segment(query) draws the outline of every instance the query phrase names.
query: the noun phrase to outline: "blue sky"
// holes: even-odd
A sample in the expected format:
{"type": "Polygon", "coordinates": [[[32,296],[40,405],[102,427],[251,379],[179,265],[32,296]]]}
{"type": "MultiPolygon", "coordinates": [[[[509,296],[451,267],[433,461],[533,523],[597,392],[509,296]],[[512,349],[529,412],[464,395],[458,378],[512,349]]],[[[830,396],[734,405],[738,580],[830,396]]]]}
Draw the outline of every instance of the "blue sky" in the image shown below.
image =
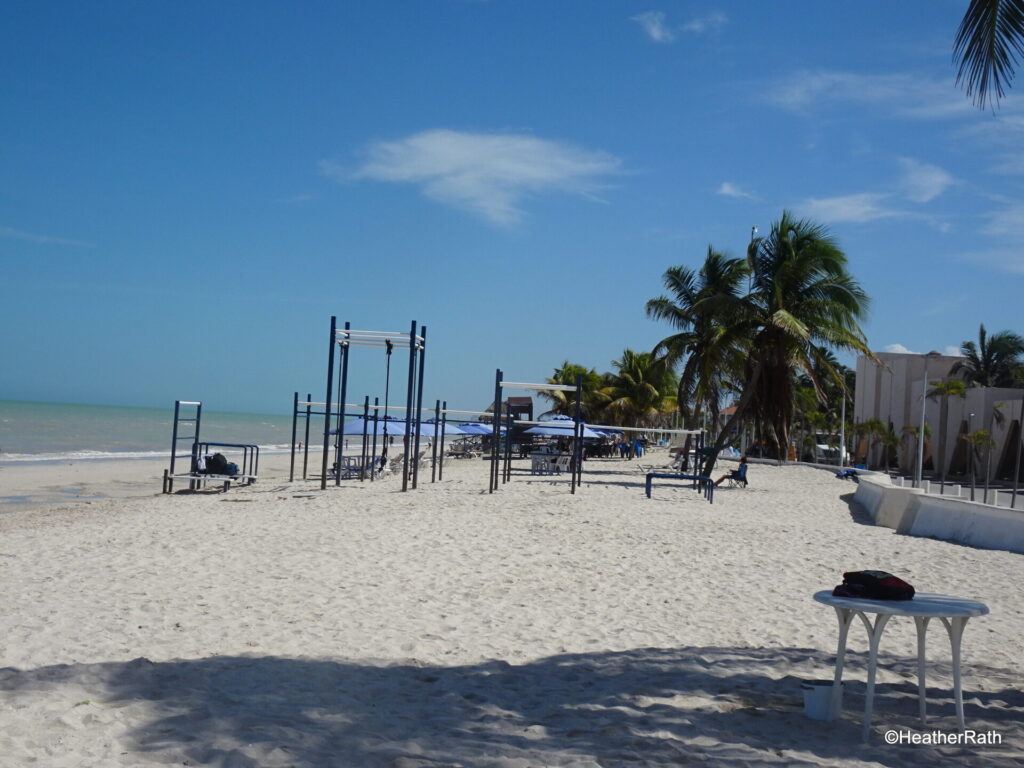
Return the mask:
{"type": "MultiPolygon", "coordinates": [[[[956,86],[950,47],[967,0],[836,3],[419,0],[375,3],[9,2],[0,11],[0,267],[0,398],[162,406],[176,398],[201,399],[217,410],[285,412],[295,389],[322,397],[329,316],[361,328],[404,331],[413,319],[428,325],[426,398],[469,409],[487,405],[496,366],[514,380],[541,380],[566,358],[605,371],[624,348],[647,349],[670,331],[644,316],[644,302],[661,293],[661,274],[672,264],[698,265],[709,245],[741,255],[754,224],[764,233],[785,207],[830,227],[874,304],[865,329],[874,349],[945,350],[987,328],[1023,330],[1018,299],[1024,287],[1024,109],[1018,87],[994,114],[975,109],[956,86]]],[[[383,394],[383,352],[358,349],[353,355],[352,396],[383,394]]]]}

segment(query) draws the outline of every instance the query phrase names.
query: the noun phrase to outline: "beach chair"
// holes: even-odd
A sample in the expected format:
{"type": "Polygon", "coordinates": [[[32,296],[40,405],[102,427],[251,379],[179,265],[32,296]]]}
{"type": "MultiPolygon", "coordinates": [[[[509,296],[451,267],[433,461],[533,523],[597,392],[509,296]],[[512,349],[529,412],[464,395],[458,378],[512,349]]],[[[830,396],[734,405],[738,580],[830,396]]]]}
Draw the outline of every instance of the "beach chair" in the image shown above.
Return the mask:
{"type": "Polygon", "coordinates": [[[735,470],[727,479],[729,483],[730,487],[741,487],[746,488],[748,484],[747,479],[747,464],[741,464],[738,470],[735,470]]]}
{"type": "Polygon", "coordinates": [[[564,472],[569,472],[570,468],[571,456],[566,454],[556,456],[553,466],[553,470],[555,474],[561,474],[564,472]]]}
{"type": "Polygon", "coordinates": [[[531,474],[537,475],[552,474],[554,470],[553,464],[549,456],[537,453],[531,454],[531,474]]]}

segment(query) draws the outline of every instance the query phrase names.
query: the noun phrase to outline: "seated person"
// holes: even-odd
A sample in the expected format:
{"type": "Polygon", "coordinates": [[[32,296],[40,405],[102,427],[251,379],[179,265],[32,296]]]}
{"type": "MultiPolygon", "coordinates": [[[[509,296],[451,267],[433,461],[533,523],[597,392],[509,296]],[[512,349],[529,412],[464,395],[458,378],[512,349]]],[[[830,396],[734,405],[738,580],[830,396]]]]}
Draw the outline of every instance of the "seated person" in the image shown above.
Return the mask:
{"type": "Polygon", "coordinates": [[[737,480],[744,479],[747,465],[747,456],[743,455],[740,459],[740,463],[738,468],[727,473],[719,478],[714,485],[717,487],[723,482],[728,479],[735,479],[737,480]]]}

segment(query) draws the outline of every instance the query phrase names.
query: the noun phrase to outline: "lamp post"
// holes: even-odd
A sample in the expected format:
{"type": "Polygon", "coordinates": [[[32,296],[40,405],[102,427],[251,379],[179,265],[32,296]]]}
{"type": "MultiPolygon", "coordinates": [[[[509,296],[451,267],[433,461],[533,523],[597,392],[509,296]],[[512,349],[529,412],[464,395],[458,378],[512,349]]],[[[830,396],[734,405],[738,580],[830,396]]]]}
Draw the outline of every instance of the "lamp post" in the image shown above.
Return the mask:
{"type": "MultiPolygon", "coordinates": [[[[971,479],[971,501],[974,501],[975,495],[975,484],[974,461],[974,444],[968,439],[969,464],[971,479]]],[[[973,423],[974,413],[969,413],[968,438],[971,436],[973,428],[973,423]]]]}
{"type": "Polygon", "coordinates": [[[921,420],[918,438],[918,457],[916,470],[915,487],[920,488],[922,485],[924,444],[925,434],[925,420],[927,396],[928,376],[928,364],[930,358],[940,356],[938,352],[933,351],[928,353],[924,357],[924,371],[923,386],[921,400],[921,420]]]}

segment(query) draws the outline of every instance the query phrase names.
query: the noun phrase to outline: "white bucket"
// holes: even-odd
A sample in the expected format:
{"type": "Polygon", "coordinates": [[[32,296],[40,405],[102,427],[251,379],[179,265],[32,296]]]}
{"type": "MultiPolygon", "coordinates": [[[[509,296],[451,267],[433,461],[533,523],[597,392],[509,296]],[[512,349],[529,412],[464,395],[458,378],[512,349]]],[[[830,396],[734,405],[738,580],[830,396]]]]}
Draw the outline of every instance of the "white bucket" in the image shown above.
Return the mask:
{"type": "Polygon", "coordinates": [[[813,720],[829,721],[837,718],[841,709],[842,691],[841,687],[837,708],[832,706],[833,686],[833,681],[812,681],[801,684],[804,697],[805,716],[813,720]]]}

